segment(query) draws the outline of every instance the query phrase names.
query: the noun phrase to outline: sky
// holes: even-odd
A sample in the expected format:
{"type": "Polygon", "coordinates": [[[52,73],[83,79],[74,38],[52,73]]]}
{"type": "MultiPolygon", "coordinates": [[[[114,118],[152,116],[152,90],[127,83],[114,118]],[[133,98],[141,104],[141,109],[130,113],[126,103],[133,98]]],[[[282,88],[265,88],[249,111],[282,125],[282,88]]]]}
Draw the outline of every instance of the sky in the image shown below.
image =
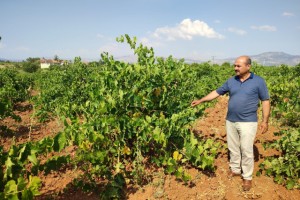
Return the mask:
{"type": "Polygon", "coordinates": [[[84,60],[99,60],[102,52],[107,52],[116,58],[130,56],[134,54],[129,45],[116,42],[116,38],[127,33],[130,37],[137,37],[139,43],[153,48],[156,56],[166,57],[171,55],[176,58],[203,60],[219,59],[236,57],[240,55],[255,55],[265,52],[283,52],[294,55],[300,55],[300,0],[188,0],[78,0],[0,0],[0,58],[24,60],[29,57],[36,57],[53,58],[57,56],[61,59],[67,59],[72,60],[76,57],[80,57],[84,60]]]}

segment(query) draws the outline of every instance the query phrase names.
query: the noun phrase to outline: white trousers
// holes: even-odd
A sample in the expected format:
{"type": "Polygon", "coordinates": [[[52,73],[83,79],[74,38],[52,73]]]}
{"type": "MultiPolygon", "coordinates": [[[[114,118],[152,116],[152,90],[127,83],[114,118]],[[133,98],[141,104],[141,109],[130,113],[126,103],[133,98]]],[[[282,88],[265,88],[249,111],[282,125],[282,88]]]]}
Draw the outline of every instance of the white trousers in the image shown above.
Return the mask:
{"type": "Polygon", "coordinates": [[[242,173],[243,180],[252,180],[252,176],[254,168],[254,157],[253,146],[257,130],[258,122],[233,122],[226,120],[227,142],[228,147],[230,155],[230,161],[229,165],[232,172],[237,173],[242,173]]]}

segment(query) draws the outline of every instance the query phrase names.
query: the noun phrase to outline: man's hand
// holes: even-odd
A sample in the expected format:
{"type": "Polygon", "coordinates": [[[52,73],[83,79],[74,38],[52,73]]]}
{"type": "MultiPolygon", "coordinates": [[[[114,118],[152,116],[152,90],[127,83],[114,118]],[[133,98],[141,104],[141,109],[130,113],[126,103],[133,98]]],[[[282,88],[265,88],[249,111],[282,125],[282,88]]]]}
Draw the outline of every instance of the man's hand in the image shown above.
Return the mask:
{"type": "Polygon", "coordinates": [[[266,122],[262,122],[260,126],[260,130],[262,134],[266,133],[268,130],[268,123],[266,122]]]}
{"type": "Polygon", "coordinates": [[[209,94],[202,98],[198,100],[194,100],[191,104],[192,108],[193,107],[203,102],[211,101],[212,100],[220,96],[216,91],[216,90],[213,91],[209,93],[209,94]]]}
{"type": "Polygon", "coordinates": [[[192,107],[196,106],[202,102],[199,100],[194,100],[191,104],[192,107]]]}

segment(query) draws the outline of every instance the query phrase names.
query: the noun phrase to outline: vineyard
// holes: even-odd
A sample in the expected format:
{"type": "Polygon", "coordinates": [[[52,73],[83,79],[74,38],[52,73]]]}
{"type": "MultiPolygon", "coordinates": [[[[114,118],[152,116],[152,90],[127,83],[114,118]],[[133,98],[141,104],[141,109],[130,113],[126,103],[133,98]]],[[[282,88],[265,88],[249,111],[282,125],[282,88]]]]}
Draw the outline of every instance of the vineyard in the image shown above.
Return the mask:
{"type": "MultiPolygon", "coordinates": [[[[229,63],[218,65],[210,63],[194,64],[187,64],[182,60],[177,60],[172,57],[164,58],[156,57],[153,49],[136,43],[136,39],[127,35],[117,38],[118,42],[127,43],[138,58],[136,63],[128,63],[116,60],[107,53],[101,54],[101,61],[84,64],[78,56],[73,63],[31,73],[22,73],[12,68],[0,69],[0,199],[77,199],[72,195],[78,191],[92,199],[134,199],[133,193],[140,194],[137,188],[141,188],[151,185],[156,189],[172,180],[172,184],[179,183],[187,190],[193,190],[204,176],[215,181],[221,167],[220,158],[226,161],[227,155],[226,142],[222,131],[204,131],[204,127],[214,123],[219,113],[225,119],[226,105],[221,105],[210,121],[201,122],[207,115],[207,109],[219,105],[216,101],[199,105],[193,109],[190,105],[193,100],[202,97],[219,86],[235,73],[229,63]],[[68,184],[62,189],[54,188],[50,191],[48,183],[49,177],[64,177],[68,184]],[[29,113],[27,118],[22,117],[19,113],[29,113]]],[[[272,111],[271,121],[275,128],[270,138],[256,140],[269,155],[260,155],[260,161],[257,165],[254,178],[267,177],[284,189],[287,199],[300,199],[300,92],[300,66],[263,67],[254,63],[252,67],[253,72],[265,78],[270,92],[272,111]]],[[[152,199],[178,199],[167,195],[164,189],[153,192],[152,199]]],[[[252,196],[246,194],[245,198],[259,198],[264,195],[252,192],[252,196]]],[[[222,195],[209,197],[224,199],[222,195]]],[[[226,97],[221,97],[221,101],[226,102],[226,97]]],[[[197,199],[206,199],[204,194],[197,199]]],[[[211,190],[218,190],[212,186],[211,190]]]]}

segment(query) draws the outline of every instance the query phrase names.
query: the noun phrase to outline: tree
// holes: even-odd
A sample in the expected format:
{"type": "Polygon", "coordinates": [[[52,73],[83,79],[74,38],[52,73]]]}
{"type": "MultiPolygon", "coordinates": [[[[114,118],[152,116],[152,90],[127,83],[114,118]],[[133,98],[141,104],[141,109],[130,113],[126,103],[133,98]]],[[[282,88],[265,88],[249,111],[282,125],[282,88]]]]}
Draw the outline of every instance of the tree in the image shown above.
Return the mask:
{"type": "Polygon", "coordinates": [[[32,63],[36,62],[40,62],[40,58],[36,58],[38,57],[34,58],[30,57],[26,59],[26,61],[32,63]]]}
{"type": "Polygon", "coordinates": [[[37,71],[40,67],[40,58],[32,58],[30,57],[26,59],[26,60],[23,64],[23,70],[26,72],[32,73],[37,71]]]}
{"type": "Polygon", "coordinates": [[[220,66],[225,67],[231,67],[231,64],[229,62],[225,62],[220,66]]]}
{"type": "Polygon", "coordinates": [[[55,61],[59,61],[60,60],[57,54],[56,56],[55,54],[54,59],[55,61]]]}

